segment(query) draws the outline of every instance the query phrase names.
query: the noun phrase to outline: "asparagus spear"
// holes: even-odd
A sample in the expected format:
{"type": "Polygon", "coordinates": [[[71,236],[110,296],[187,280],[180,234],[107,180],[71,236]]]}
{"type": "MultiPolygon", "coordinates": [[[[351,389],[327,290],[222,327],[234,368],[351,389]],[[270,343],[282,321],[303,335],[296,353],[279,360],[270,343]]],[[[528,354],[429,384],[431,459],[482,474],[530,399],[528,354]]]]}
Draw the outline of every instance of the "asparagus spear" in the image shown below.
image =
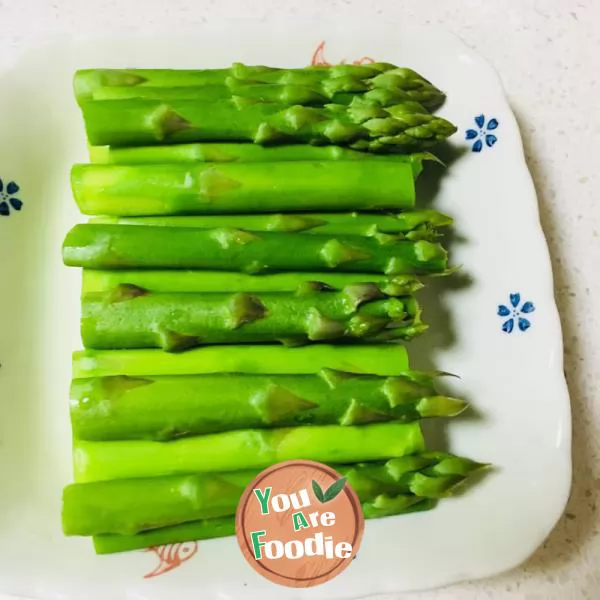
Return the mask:
{"type": "Polygon", "coordinates": [[[471,475],[489,467],[489,464],[476,462],[470,459],[439,451],[431,451],[418,454],[391,459],[383,463],[362,463],[350,465],[336,465],[335,468],[344,476],[356,492],[361,500],[375,501],[383,496],[394,497],[400,494],[410,494],[422,498],[438,499],[449,496],[471,475]]]}
{"type": "Polygon", "coordinates": [[[195,227],[203,229],[225,228],[229,227],[248,231],[265,232],[290,232],[326,235],[358,235],[371,236],[380,233],[394,234],[398,240],[405,239],[412,241],[417,241],[422,239],[435,240],[439,235],[437,228],[452,224],[451,218],[434,210],[422,210],[391,214],[341,213],[324,213],[236,215],[170,216],[158,217],[97,217],[90,220],[91,223],[164,226],[173,227],[195,227]]]}
{"type": "Polygon", "coordinates": [[[439,161],[435,156],[429,153],[378,155],[337,146],[284,145],[265,147],[250,143],[197,143],[195,144],[179,144],[163,146],[151,146],[115,148],[108,146],[90,146],[89,153],[91,162],[101,164],[119,164],[172,163],[253,162],[318,161],[344,160],[342,161],[361,160],[407,162],[411,164],[415,178],[421,173],[423,161],[439,161]]]}
{"type": "Polygon", "coordinates": [[[237,63],[229,69],[203,70],[177,70],[155,69],[114,70],[100,69],[78,71],[74,78],[74,87],[78,102],[94,99],[139,98],[192,98],[212,101],[237,95],[271,102],[275,101],[287,104],[321,104],[331,102],[347,103],[355,96],[360,95],[370,100],[385,104],[402,100],[415,100],[430,108],[435,108],[443,102],[444,96],[442,92],[413,70],[382,63],[371,65],[340,65],[328,68],[278,69],[260,66],[248,66],[237,63]]]}
{"type": "MultiPolygon", "coordinates": [[[[93,91],[92,97],[84,100],[114,100],[133,99],[172,100],[191,99],[204,102],[212,102],[232,99],[233,93],[229,86],[225,84],[215,84],[212,85],[169,87],[119,86],[103,86],[93,91]]],[[[319,96],[308,87],[293,88],[287,92],[293,94],[295,99],[304,99],[306,104],[313,105],[319,96]],[[304,92],[303,98],[299,95],[304,92]]],[[[265,87],[275,89],[267,93],[283,92],[285,86],[278,84],[261,84],[265,87]]],[[[239,84],[243,87],[250,86],[252,84],[239,84]]],[[[283,102],[283,98],[276,100],[283,102]]],[[[248,93],[253,93],[251,88],[248,93]]]]}
{"type": "MultiPolygon", "coordinates": [[[[401,464],[389,470],[397,472],[396,479],[399,485],[402,478],[421,493],[429,494],[429,498],[405,493],[394,496],[384,493],[370,500],[362,502],[363,513],[367,519],[402,514],[432,509],[437,502],[435,498],[448,496],[461,484],[463,479],[488,466],[447,454],[447,459],[442,458],[437,464],[425,469],[422,473],[408,473],[401,468],[401,464]],[[438,490],[437,496],[426,488],[430,485],[438,490]]],[[[235,519],[231,516],[192,521],[179,525],[144,531],[133,535],[106,534],[94,536],[94,546],[98,555],[137,549],[155,545],[228,536],[235,534],[235,519]]],[[[377,483],[372,482],[365,478],[358,479],[352,471],[370,468],[366,465],[335,467],[347,476],[351,484],[360,496],[365,493],[363,488],[376,489],[384,484],[379,479],[381,473],[375,474],[376,467],[371,465],[374,469],[373,476],[377,483]]],[[[393,459],[385,464],[391,464],[395,461],[419,461],[424,455],[416,457],[407,457],[400,459],[393,459]]],[[[427,453],[434,456],[443,453],[427,453]]]]}
{"type": "Polygon", "coordinates": [[[159,546],[169,544],[230,536],[235,534],[235,517],[228,516],[226,517],[198,520],[158,529],[144,531],[133,535],[104,535],[94,536],[93,541],[96,553],[101,555],[159,546]]]}
{"type": "Polygon", "coordinates": [[[85,348],[104,349],[137,348],[160,348],[169,352],[175,352],[206,344],[261,343],[278,341],[287,345],[301,345],[305,343],[333,340],[362,341],[386,341],[392,339],[410,339],[427,329],[420,319],[420,309],[413,296],[389,298],[382,295],[379,288],[372,284],[355,284],[338,291],[310,282],[298,293],[264,293],[260,294],[236,293],[154,293],[132,285],[120,286],[111,292],[87,295],[82,300],[81,334],[85,348]]]}
{"type": "Polygon", "coordinates": [[[424,451],[424,442],[419,423],[392,423],[357,426],[319,426],[258,430],[241,430],[179,439],[171,442],[141,441],[115,441],[105,442],[75,441],[73,454],[76,483],[203,472],[232,471],[247,469],[263,469],[275,463],[293,459],[304,459],[327,463],[345,463],[386,459],[424,451]]]}
{"type": "MultiPolygon", "coordinates": [[[[63,529],[66,535],[133,534],[143,531],[203,519],[233,515],[244,490],[259,475],[257,471],[248,470],[229,473],[194,474],[73,484],[65,488],[63,495],[63,529]]],[[[356,492],[368,517],[383,516],[392,501],[397,512],[402,502],[405,509],[425,498],[436,499],[447,497],[471,475],[487,466],[468,459],[441,452],[432,452],[380,462],[334,466],[356,492]]]]}
{"type": "Polygon", "coordinates": [[[63,259],[66,265],[99,269],[202,269],[224,271],[238,271],[255,274],[283,271],[332,271],[382,273],[387,275],[443,273],[447,266],[447,254],[441,245],[424,240],[415,242],[398,241],[387,235],[369,237],[357,236],[294,235],[288,233],[272,232],[254,233],[231,229],[204,230],[193,228],[87,224],[78,224],[69,232],[63,246],[63,259]]]}
{"type": "Polygon", "coordinates": [[[351,102],[349,106],[330,104],[323,107],[289,106],[279,103],[257,102],[251,99],[225,100],[214,102],[185,99],[166,102],[152,99],[113,100],[83,101],[81,105],[89,143],[93,145],[127,146],[199,142],[236,142],[247,141],[263,145],[298,143],[348,146],[357,150],[381,153],[406,153],[426,149],[446,139],[456,131],[456,127],[445,119],[431,114],[416,102],[404,102],[383,108],[373,101],[351,102]]]}
{"type": "MultiPolygon", "coordinates": [[[[191,521],[183,524],[145,531],[131,535],[105,534],[92,537],[96,554],[108,554],[122,552],[167,544],[223,537],[235,535],[235,517],[231,516],[191,521]]],[[[381,497],[378,508],[369,502],[362,503],[363,512],[366,518],[376,518],[386,516],[397,515],[429,510],[435,507],[436,500],[426,498],[413,501],[409,496],[401,495],[397,499],[381,497]],[[385,504],[385,508],[380,507],[385,504]]]]}
{"type": "Polygon", "coordinates": [[[71,416],[74,437],[81,440],[102,441],[137,439],[170,440],[178,437],[241,429],[283,427],[313,424],[359,425],[373,422],[395,420],[407,422],[422,418],[456,416],[468,406],[464,400],[438,395],[434,385],[435,374],[412,372],[389,378],[328,370],[323,370],[317,375],[268,375],[221,373],[212,375],[131,377],[122,375],[97,378],[74,379],[71,386],[71,416]]]}
{"type": "Polygon", "coordinates": [[[127,479],[70,485],[65,488],[63,494],[63,532],[67,535],[91,535],[102,533],[134,534],[142,531],[179,524],[188,521],[234,514],[243,490],[252,480],[253,471],[238,471],[230,473],[205,473],[190,475],[127,479]]]}
{"type": "Polygon", "coordinates": [[[314,374],[323,369],[328,369],[385,376],[398,376],[409,369],[408,356],[404,347],[397,344],[348,346],[322,344],[295,348],[270,345],[210,346],[190,350],[180,354],[168,354],[158,350],[144,350],[78,351],[73,354],[72,372],[74,378],[100,377],[122,375],[133,377],[206,374],[229,372],[256,374],[314,374]]]}
{"type": "Polygon", "coordinates": [[[295,83],[307,85],[331,79],[349,78],[352,83],[368,80],[396,67],[388,63],[375,63],[371,65],[339,65],[328,67],[279,68],[260,65],[245,65],[241,63],[233,63],[231,67],[216,69],[87,69],[76,71],[74,79],[74,89],[78,99],[90,98],[97,89],[104,86],[139,87],[182,87],[191,86],[222,85],[228,77],[234,77],[242,81],[246,80],[261,83],[295,83]]]}
{"type": "Polygon", "coordinates": [[[158,477],[125,479],[90,483],[71,484],[63,490],[62,528],[65,535],[94,535],[102,533],[134,534],[146,530],[175,525],[194,520],[233,515],[244,490],[258,473],[252,470],[227,473],[204,473],[158,477]]]}
{"type": "Polygon", "coordinates": [[[321,273],[283,273],[264,275],[259,277],[242,273],[213,271],[175,271],[127,270],[107,271],[83,269],[82,290],[83,295],[93,293],[110,291],[121,285],[128,284],[156,292],[295,292],[299,287],[309,282],[319,282],[325,285],[339,289],[353,284],[371,283],[376,285],[383,294],[390,296],[402,296],[410,294],[422,288],[423,284],[414,275],[379,276],[371,274],[321,273]]]}
{"type": "MultiPolygon", "coordinates": [[[[107,534],[94,536],[93,541],[96,554],[102,555],[183,542],[225,537],[235,535],[235,517],[231,516],[192,521],[178,525],[143,531],[132,535],[107,534]]],[[[362,508],[366,518],[375,518],[431,510],[438,502],[432,499],[421,499],[413,503],[405,501],[407,497],[403,495],[394,504],[393,499],[382,500],[386,505],[385,509],[372,507],[372,503],[363,503],[362,508]]]]}
{"type": "Polygon", "coordinates": [[[166,101],[189,100],[207,103],[228,100],[247,99],[259,102],[277,103],[284,106],[313,106],[320,107],[332,104],[349,106],[357,98],[383,108],[405,102],[425,100],[422,106],[432,109],[440,105],[443,97],[436,89],[432,94],[408,91],[397,88],[388,89],[378,88],[360,92],[340,92],[324,93],[323,87],[292,84],[282,84],[250,83],[228,78],[224,85],[215,85],[171,87],[108,86],[100,88],[93,93],[93,97],[87,100],[121,100],[140,99],[166,101]],[[436,97],[439,102],[427,101],[425,94],[436,97]]]}
{"type": "Polygon", "coordinates": [[[264,165],[245,163],[196,164],[188,163],[124,165],[74,165],[71,174],[71,183],[76,202],[83,213],[90,215],[138,216],[290,211],[336,211],[384,209],[404,210],[413,208],[415,200],[415,187],[412,167],[408,162],[376,161],[333,161],[307,162],[275,162],[264,165]]]}

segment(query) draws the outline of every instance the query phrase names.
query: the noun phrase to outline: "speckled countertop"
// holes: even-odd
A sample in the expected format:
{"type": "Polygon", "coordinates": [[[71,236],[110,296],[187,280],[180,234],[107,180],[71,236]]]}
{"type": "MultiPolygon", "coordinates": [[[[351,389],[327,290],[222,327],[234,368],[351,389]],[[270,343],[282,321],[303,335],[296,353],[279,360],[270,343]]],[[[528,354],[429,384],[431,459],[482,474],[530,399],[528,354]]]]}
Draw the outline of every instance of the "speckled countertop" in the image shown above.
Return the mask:
{"type": "Polygon", "coordinates": [[[400,19],[445,26],[486,57],[499,71],[523,134],[527,158],[537,188],[543,225],[549,242],[554,267],[556,295],[564,329],[566,374],[572,399],[574,431],[574,478],[572,495],[565,514],[543,547],[523,566],[503,576],[431,592],[401,596],[410,600],[457,600],[513,598],[527,600],[572,600],[600,598],[600,474],[600,253],[600,212],[598,162],[600,149],[600,1],[594,0],[385,0],[369,3],[358,0],[262,0],[258,1],[147,0],[0,0],[0,66],[35,37],[56,33],[88,35],[162,31],[224,17],[253,18],[299,16],[326,19],[400,19]]]}

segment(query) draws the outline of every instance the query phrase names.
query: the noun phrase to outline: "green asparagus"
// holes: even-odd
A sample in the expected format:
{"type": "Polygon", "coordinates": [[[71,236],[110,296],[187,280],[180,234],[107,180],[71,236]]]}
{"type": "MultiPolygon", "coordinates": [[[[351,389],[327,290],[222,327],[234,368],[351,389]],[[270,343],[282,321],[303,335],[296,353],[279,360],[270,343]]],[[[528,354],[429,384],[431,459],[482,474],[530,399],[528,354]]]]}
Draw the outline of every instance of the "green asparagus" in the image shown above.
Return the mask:
{"type": "Polygon", "coordinates": [[[382,295],[379,287],[373,284],[356,284],[337,291],[317,283],[309,283],[296,293],[264,293],[260,294],[236,293],[155,293],[130,285],[122,285],[108,293],[89,294],[82,299],[81,333],[84,346],[91,349],[160,348],[170,353],[208,344],[254,343],[279,342],[290,345],[337,340],[372,342],[412,338],[425,330],[426,326],[421,322],[419,305],[412,296],[390,298],[382,295]]]}
{"type": "Polygon", "coordinates": [[[274,95],[280,97],[273,100],[287,104],[282,94],[288,89],[288,97],[300,100],[299,104],[308,105],[323,105],[318,100],[324,98],[309,88],[300,86],[286,86],[279,84],[259,84],[255,86],[244,83],[234,84],[230,87],[225,84],[218,85],[186,86],[179,87],[107,86],[100,87],[93,92],[92,97],[84,100],[113,100],[136,99],[148,99],[164,101],[179,100],[192,100],[204,102],[212,102],[226,100],[230,100],[235,96],[251,97],[251,94],[258,92],[255,88],[267,88],[264,95],[274,95]],[[234,94],[232,90],[238,84],[241,92],[247,91],[247,94],[234,94]]]}
{"type": "Polygon", "coordinates": [[[214,102],[188,99],[167,101],[147,99],[137,99],[85,101],[81,104],[88,140],[91,145],[129,146],[197,142],[240,142],[247,141],[263,145],[299,143],[348,146],[357,150],[379,153],[404,153],[424,150],[446,139],[456,132],[456,127],[447,120],[429,113],[417,103],[408,101],[383,108],[376,103],[355,98],[349,105],[329,104],[323,107],[289,106],[279,103],[267,103],[246,99],[222,100],[214,102]]]}
{"type": "Polygon", "coordinates": [[[412,166],[406,162],[378,161],[329,161],[315,162],[305,161],[261,164],[245,163],[190,163],[119,165],[76,164],[71,171],[71,183],[75,199],[82,213],[90,215],[133,216],[245,213],[250,212],[327,211],[370,210],[383,209],[406,210],[414,208],[415,187],[412,166]]]}
{"type": "MultiPolygon", "coordinates": [[[[192,521],[178,525],[144,531],[131,535],[106,534],[93,537],[94,547],[97,554],[108,554],[128,551],[166,544],[177,543],[230,536],[235,535],[235,517],[231,516],[217,518],[192,521]]],[[[363,502],[362,507],[365,518],[377,518],[386,516],[397,515],[429,510],[435,507],[437,501],[433,499],[418,499],[401,495],[396,498],[380,497],[376,507],[374,502],[363,502]]]]}
{"type": "Polygon", "coordinates": [[[77,71],[74,78],[74,87],[78,102],[95,99],[140,98],[156,98],[160,99],[187,98],[211,101],[228,98],[233,95],[286,104],[322,104],[330,102],[348,103],[356,94],[382,104],[406,100],[414,100],[433,110],[444,101],[444,94],[415,71],[383,63],[368,65],[339,65],[327,68],[279,69],[261,66],[247,66],[236,62],[230,69],[196,70],[141,69],[121,70],[93,69],[77,71]]]}
{"type": "Polygon", "coordinates": [[[66,535],[93,535],[98,554],[235,534],[234,514],[242,492],[262,469],[289,459],[309,459],[332,465],[357,492],[366,519],[430,509],[484,465],[445,453],[426,452],[420,418],[456,415],[467,407],[464,401],[437,393],[434,373],[411,372],[404,348],[382,342],[413,337],[425,329],[413,292],[422,286],[416,276],[448,273],[447,254],[438,240],[439,229],[452,223],[451,218],[432,210],[415,211],[415,182],[426,160],[438,160],[424,151],[455,133],[455,125],[429,112],[441,104],[445,95],[416,72],[378,63],[324,68],[283,69],[235,64],[227,70],[85,70],[76,73],[74,84],[90,146],[91,165],[74,165],[71,175],[73,193],[82,213],[98,217],[69,231],[63,246],[64,263],[84,268],[81,333],[86,351],[74,353],[71,405],[75,481],[63,493],[63,528],[66,535]],[[362,343],[331,346],[330,341],[362,343]]]}
{"type": "MultiPolygon", "coordinates": [[[[419,92],[415,94],[408,90],[377,88],[361,92],[345,92],[323,93],[323,89],[316,86],[289,84],[280,84],[248,83],[229,78],[224,85],[215,85],[172,87],[107,86],[98,89],[89,100],[123,100],[140,99],[164,101],[192,100],[205,103],[243,99],[258,102],[278,103],[283,106],[313,106],[320,107],[332,104],[346,106],[352,103],[356,98],[374,105],[384,107],[395,105],[399,103],[413,101],[420,102],[419,97],[426,95],[419,92]]],[[[433,109],[442,102],[425,102],[421,106],[433,109]]],[[[441,99],[442,95],[435,90],[434,94],[441,99]]]]}
{"type": "MultiPolygon", "coordinates": [[[[65,488],[63,495],[63,529],[66,535],[133,534],[143,531],[203,519],[233,515],[244,490],[259,475],[257,471],[247,470],[228,473],[206,473],[73,484],[65,488]]],[[[391,459],[384,462],[333,466],[348,482],[357,494],[365,510],[373,517],[378,510],[385,510],[392,499],[397,509],[402,501],[406,509],[424,498],[439,499],[449,495],[471,475],[487,466],[469,459],[440,452],[433,452],[391,459]]]]}
{"type": "Polygon", "coordinates": [[[168,544],[188,542],[205,539],[217,538],[235,535],[235,517],[225,517],[193,521],[163,528],[145,531],[132,535],[104,535],[94,536],[93,541],[96,553],[101,555],[159,546],[168,544]]]}
{"type": "Polygon", "coordinates": [[[447,267],[447,254],[440,244],[422,240],[416,242],[398,241],[386,234],[371,237],[355,236],[295,235],[290,233],[270,232],[255,233],[232,229],[205,230],[192,228],[87,224],[78,224],[67,234],[63,247],[63,259],[66,265],[96,269],[202,269],[224,271],[237,271],[253,274],[287,271],[337,271],[365,273],[377,273],[389,275],[443,273],[447,267]]]}
{"type": "Polygon", "coordinates": [[[437,502],[435,499],[427,498],[418,498],[413,496],[401,495],[393,497],[387,496],[379,496],[375,501],[362,503],[363,513],[366,519],[378,518],[424,511],[434,508],[437,502]]]}
{"type": "MultiPolygon", "coordinates": [[[[211,519],[192,521],[178,525],[151,530],[143,531],[137,534],[129,535],[108,534],[93,536],[95,552],[100,555],[136,550],[159,545],[225,537],[235,535],[235,517],[229,516],[211,519]]],[[[363,502],[362,507],[365,518],[370,519],[432,510],[438,502],[433,499],[417,499],[403,495],[394,498],[382,497],[376,502],[363,502]]]]}
{"type": "Polygon", "coordinates": [[[395,420],[407,422],[422,418],[456,416],[468,406],[463,400],[439,395],[434,385],[435,374],[408,372],[399,376],[386,378],[369,375],[358,375],[340,371],[323,370],[317,375],[268,375],[221,373],[212,375],[131,377],[122,375],[97,378],[74,379],[71,386],[71,418],[75,439],[101,441],[136,439],[170,440],[178,437],[241,429],[321,424],[359,425],[374,422],[395,420]]]}
{"type": "Polygon", "coordinates": [[[108,146],[89,146],[89,154],[91,162],[99,164],[157,164],[188,162],[196,163],[251,162],[318,161],[342,160],[346,161],[361,160],[403,162],[409,162],[413,168],[413,174],[415,178],[421,173],[423,161],[441,162],[431,153],[378,155],[337,146],[314,146],[297,144],[265,147],[250,143],[199,143],[195,144],[180,144],[161,146],[151,146],[115,148],[108,146]]]}
{"type": "Polygon", "coordinates": [[[107,442],[75,441],[73,454],[76,483],[203,472],[232,471],[246,469],[263,469],[276,463],[294,459],[304,459],[327,463],[346,463],[387,459],[425,451],[424,442],[419,422],[405,423],[392,422],[359,426],[316,426],[260,430],[252,429],[184,438],[169,442],[143,441],[113,441],[107,442]]]}
{"type": "Polygon", "coordinates": [[[121,285],[128,284],[156,292],[294,292],[309,282],[318,282],[331,287],[340,289],[349,285],[369,283],[374,284],[380,289],[381,293],[390,296],[401,296],[408,295],[422,288],[423,284],[413,275],[381,276],[370,274],[334,273],[283,273],[264,275],[258,277],[242,273],[215,271],[184,271],[120,270],[108,271],[84,269],[82,279],[82,295],[109,291],[121,285]]]}
{"type": "Polygon", "coordinates": [[[412,494],[418,497],[438,499],[448,496],[471,475],[489,467],[489,464],[476,462],[470,459],[439,451],[430,451],[419,454],[391,459],[383,463],[362,463],[351,465],[335,465],[336,470],[344,476],[362,500],[374,501],[380,496],[396,496],[400,494],[412,494]]]}
{"type": "Polygon", "coordinates": [[[237,471],[229,473],[205,473],[159,477],[126,479],[68,485],[63,492],[63,532],[67,535],[94,535],[102,533],[117,533],[125,535],[200,519],[206,519],[234,514],[242,493],[256,475],[256,471],[237,471]]]}
{"type": "Polygon", "coordinates": [[[260,83],[277,83],[281,84],[296,83],[307,85],[341,77],[350,78],[350,82],[368,80],[397,67],[388,63],[375,63],[371,65],[338,65],[327,68],[318,67],[286,68],[271,67],[262,65],[247,65],[237,62],[230,67],[217,69],[87,69],[76,71],[74,79],[75,96],[80,99],[90,98],[97,89],[104,86],[139,87],[182,87],[191,86],[222,85],[228,77],[233,77],[242,81],[252,81],[260,83]]]}
{"type": "Polygon", "coordinates": [[[99,351],[89,350],[73,352],[72,374],[74,378],[85,378],[121,375],[133,377],[210,374],[225,372],[255,374],[314,374],[324,369],[328,369],[384,376],[398,376],[409,369],[408,355],[404,347],[398,344],[353,346],[320,344],[294,348],[272,345],[208,346],[177,354],[170,354],[157,350],[121,350],[99,351]]]}
{"type": "Polygon", "coordinates": [[[170,216],[162,217],[97,217],[90,220],[91,223],[101,224],[144,225],[209,229],[229,227],[249,231],[262,232],[266,231],[330,235],[358,235],[371,236],[381,233],[393,234],[398,240],[406,239],[411,241],[426,240],[435,240],[439,235],[438,228],[452,224],[452,218],[433,210],[422,210],[391,214],[341,213],[323,213],[236,215],[170,216]]]}

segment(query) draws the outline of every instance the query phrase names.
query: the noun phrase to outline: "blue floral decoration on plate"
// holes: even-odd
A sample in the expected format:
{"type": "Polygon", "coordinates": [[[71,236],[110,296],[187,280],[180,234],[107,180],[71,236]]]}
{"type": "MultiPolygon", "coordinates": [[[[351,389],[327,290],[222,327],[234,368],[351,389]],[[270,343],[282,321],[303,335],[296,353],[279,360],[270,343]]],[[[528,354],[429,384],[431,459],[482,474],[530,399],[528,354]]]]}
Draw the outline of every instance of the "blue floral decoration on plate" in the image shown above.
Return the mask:
{"type": "Polygon", "coordinates": [[[531,327],[531,322],[522,315],[534,312],[535,308],[534,304],[530,301],[526,301],[521,304],[521,297],[519,293],[511,293],[509,297],[510,302],[510,306],[502,304],[498,306],[497,314],[502,317],[510,317],[502,323],[502,330],[506,333],[512,333],[516,322],[519,330],[523,332],[527,331],[531,327]]]}
{"type": "Polygon", "coordinates": [[[473,152],[481,152],[484,147],[484,144],[490,148],[497,142],[497,137],[491,132],[497,129],[499,125],[497,118],[491,118],[486,122],[485,114],[481,114],[473,118],[477,126],[477,129],[467,129],[465,133],[465,140],[474,140],[471,148],[473,152]]]}
{"type": "Polygon", "coordinates": [[[11,208],[16,211],[20,211],[23,205],[22,201],[15,196],[20,190],[19,186],[14,181],[10,181],[5,188],[4,183],[0,178],[0,216],[9,216],[10,214],[11,208]]]}

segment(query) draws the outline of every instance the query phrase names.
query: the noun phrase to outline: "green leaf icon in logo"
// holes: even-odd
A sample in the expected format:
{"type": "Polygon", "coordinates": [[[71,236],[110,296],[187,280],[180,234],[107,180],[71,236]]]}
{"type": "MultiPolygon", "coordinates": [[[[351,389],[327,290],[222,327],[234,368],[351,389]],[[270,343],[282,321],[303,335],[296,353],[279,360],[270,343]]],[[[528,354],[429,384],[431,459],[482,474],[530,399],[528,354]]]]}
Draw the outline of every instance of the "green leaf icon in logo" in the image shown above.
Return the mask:
{"type": "Polygon", "coordinates": [[[343,477],[333,483],[325,492],[324,497],[324,501],[327,502],[334,499],[343,489],[345,485],[346,481],[346,477],[343,477]]]}
{"type": "Polygon", "coordinates": [[[324,495],[323,491],[318,482],[314,480],[312,480],[312,488],[315,495],[319,502],[323,503],[325,502],[324,495]]]}
{"type": "Polygon", "coordinates": [[[342,477],[334,482],[324,493],[317,481],[313,480],[312,483],[312,488],[315,495],[319,502],[324,503],[328,502],[332,500],[337,497],[344,487],[346,482],[346,477],[342,477]]]}

